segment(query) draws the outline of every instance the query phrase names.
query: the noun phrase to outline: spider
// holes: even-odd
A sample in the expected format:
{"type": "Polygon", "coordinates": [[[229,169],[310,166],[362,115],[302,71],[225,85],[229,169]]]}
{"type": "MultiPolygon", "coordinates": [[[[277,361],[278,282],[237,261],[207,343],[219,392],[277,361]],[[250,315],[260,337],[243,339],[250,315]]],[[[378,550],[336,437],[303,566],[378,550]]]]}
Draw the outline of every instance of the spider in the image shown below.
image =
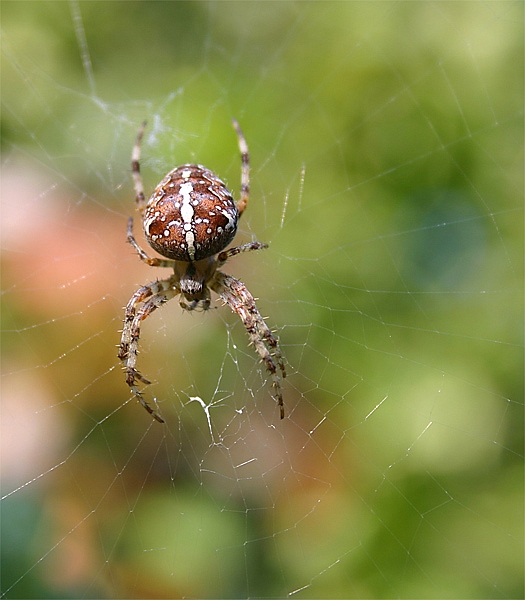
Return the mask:
{"type": "Polygon", "coordinates": [[[196,164],[185,164],[170,171],[156,187],[150,199],[146,202],[139,163],[142,139],[147,122],[142,123],[133,148],[131,166],[137,205],[146,239],[152,248],[165,258],[149,257],[136,241],[133,232],[133,216],[128,219],[127,239],[142,261],[150,266],[173,269],[174,273],[166,279],[160,279],[139,288],[131,297],[125,309],[125,317],[118,357],[123,362],[127,383],[138,401],[159,423],[164,423],[163,418],[147,403],[137,385],[138,381],[146,385],[150,383],[136,368],[141,324],[151,313],[169,300],[180,295],[180,305],[184,310],[209,309],[211,300],[210,290],[214,291],[240,318],[254,347],[272,378],[281,419],[285,417],[280,377],[286,376],[282,355],[277,341],[258,310],[253,296],[241,281],[219,270],[229,259],[241,253],[268,248],[266,243],[253,242],[224,250],[235,238],[238,222],[249,201],[249,156],[247,143],[238,122],[232,118],[242,159],[240,200],[236,203],[222,180],[204,166],[196,164]]]}

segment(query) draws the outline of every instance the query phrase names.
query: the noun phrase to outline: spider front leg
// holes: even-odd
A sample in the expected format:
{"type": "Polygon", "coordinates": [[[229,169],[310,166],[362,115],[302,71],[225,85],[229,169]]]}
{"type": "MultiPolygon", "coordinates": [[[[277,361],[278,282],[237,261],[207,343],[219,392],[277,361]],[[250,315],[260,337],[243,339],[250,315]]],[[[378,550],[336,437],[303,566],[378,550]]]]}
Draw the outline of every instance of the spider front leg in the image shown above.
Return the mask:
{"type": "Polygon", "coordinates": [[[131,169],[135,192],[136,194],[136,205],[142,217],[146,206],[146,201],[144,193],[144,189],[142,179],[140,172],[140,165],[141,143],[144,133],[146,125],[146,121],[144,121],[141,126],[137,135],[136,141],[132,151],[131,169]]]}
{"type": "Polygon", "coordinates": [[[249,161],[249,150],[243,133],[236,119],[232,119],[232,122],[237,134],[239,149],[241,153],[242,166],[241,171],[241,192],[239,201],[237,203],[237,208],[239,213],[239,217],[241,216],[245,209],[249,200],[250,182],[250,178],[249,174],[250,170],[249,161]]]}
{"type": "Polygon", "coordinates": [[[156,309],[166,302],[180,293],[176,279],[173,275],[169,279],[157,281],[142,287],[132,296],[126,307],[125,317],[118,357],[124,363],[127,383],[142,406],[160,423],[165,422],[146,402],[136,384],[137,379],[146,384],[151,383],[136,369],[141,322],[146,318],[156,309]]]}
{"type": "Polygon", "coordinates": [[[230,307],[241,319],[248,333],[251,342],[264,363],[272,378],[278,404],[280,408],[280,418],[284,419],[284,404],[282,394],[281,378],[277,370],[278,365],[283,378],[286,377],[285,367],[278,343],[257,308],[254,298],[243,283],[231,276],[218,271],[209,285],[230,307]]]}

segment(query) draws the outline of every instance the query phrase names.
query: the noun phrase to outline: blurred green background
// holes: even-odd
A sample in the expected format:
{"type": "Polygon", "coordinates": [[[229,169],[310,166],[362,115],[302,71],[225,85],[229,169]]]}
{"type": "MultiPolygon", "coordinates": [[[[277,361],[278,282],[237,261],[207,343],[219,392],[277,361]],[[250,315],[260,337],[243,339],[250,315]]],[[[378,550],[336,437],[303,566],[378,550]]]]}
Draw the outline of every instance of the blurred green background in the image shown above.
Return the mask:
{"type": "Polygon", "coordinates": [[[520,598],[523,591],[523,2],[13,2],[2,0],[2,592],[5,598],[170,598],[183,597],[412,598],[520,598]],[[251,199],[235,243],[264,240],[271,249],[235,258],[224,269],[245,282],[280,339],[289,372],[284,388],[287,417],[281,424],[266,378],[236,316],[223,307],[205,314],[183,314],[175,300],[145,322],[139,361],[167,424],[159,427],[131,400],[115,355],[125,304],[137,286],[167,275],[140,263],[125,242],[126,220],[135,207],[128,161],[139,123],[149,120],[141,159],[146,192],[175,165],[194,160],[216,171],[238,194],[240,163],[231,116],[242,124],[251,152],[251,199]],[[195,396],[210,405],[208,418],[195,396]]]}

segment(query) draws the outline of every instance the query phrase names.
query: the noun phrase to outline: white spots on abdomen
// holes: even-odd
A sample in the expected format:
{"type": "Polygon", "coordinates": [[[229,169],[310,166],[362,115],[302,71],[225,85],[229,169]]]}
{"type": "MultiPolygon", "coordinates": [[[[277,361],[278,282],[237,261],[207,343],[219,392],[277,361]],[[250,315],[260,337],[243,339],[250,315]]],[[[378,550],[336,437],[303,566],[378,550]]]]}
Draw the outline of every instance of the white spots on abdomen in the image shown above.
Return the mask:
{"type": "Polygon", "coordinates": [[[223,182],[209,170],[199,165],[186,164],[170,172],[159,184],[148,202],[144,215],[144,231],[149,242],[156,251],[168,258],[189,262],[198,261],[218,253],[222,250],[233,240],[237,228],[238,210],[233,198],[223,182]]]}

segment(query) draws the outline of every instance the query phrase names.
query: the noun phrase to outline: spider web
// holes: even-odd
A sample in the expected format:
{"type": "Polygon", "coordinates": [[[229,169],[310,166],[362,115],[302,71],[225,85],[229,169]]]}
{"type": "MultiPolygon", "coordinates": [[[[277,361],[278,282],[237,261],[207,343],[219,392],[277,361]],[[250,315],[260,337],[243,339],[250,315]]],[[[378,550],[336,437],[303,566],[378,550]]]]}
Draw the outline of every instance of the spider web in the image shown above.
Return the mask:
{"type": "Polygon", "coordinates": [[[523,598],[523,3],[477,3],[292,3],[120,3],[3,2],[2,7],[2,303],[2,598],[282,597],[313,598],[523,598]],[[116,356],[125,304],[136,288],[166,274],[141,263],[125,241],[127,217],[135,211],[129,157],[139,123],[148,119],[141,166],[147,193],[173,167],[188,161],[204,164],[226,180],[238,198],[241,166],[231,116],[242,124],[251,152],[251,198],[234,243],[268,242],[270,249],[234,257],[223,269],[245,282],[281,343],[288,375],[284,384],[286,419],[281,422],[268,377],[236,316],[216,301],[208,313],[184,313],[174,300],[143,323],[138,367],[152,382],[145,392],[167,421],[160,426],[131,398],[116,356]]]}

